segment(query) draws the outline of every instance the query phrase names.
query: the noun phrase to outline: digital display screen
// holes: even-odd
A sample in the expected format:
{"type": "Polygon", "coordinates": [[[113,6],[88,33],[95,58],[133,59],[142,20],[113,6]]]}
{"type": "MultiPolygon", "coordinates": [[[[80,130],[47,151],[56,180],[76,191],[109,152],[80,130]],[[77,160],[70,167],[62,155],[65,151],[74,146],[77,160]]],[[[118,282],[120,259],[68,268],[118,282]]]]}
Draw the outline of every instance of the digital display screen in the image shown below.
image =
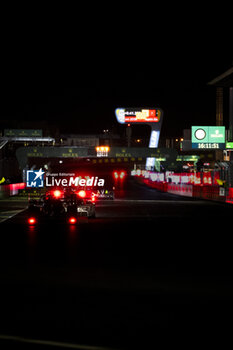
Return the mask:
{"type": "Polygon", "coordinates": [[[160,122],[161,112],[159,109],[152,109],[132,108],[117,108],[115,111],[116,117],[119,123],[149,123],[160,122]]]}
{"type": "Polygon", "coordinates": [[[192,126],[192,148],[201,149],[224,149],[225,147],[225,127],[223,126],[192,126]]]}

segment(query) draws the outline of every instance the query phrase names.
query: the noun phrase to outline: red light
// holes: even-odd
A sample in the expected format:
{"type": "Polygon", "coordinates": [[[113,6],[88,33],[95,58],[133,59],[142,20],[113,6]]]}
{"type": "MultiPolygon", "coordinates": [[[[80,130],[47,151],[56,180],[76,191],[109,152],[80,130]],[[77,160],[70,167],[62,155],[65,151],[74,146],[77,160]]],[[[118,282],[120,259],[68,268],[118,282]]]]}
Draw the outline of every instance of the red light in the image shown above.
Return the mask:
{"type": "Polygon", "coordinates": [[[36,219],[33,217],[32,217],[28,219],[28,223],[31,225],[32,225],[36,223],[36,219]]]}
{"type": "Polygon", "coordinates": [[[122,180],[125,176],[126,175],[125,171],[121,171],[120,176],[120,177],[122,180]]]}
{"type": "Polygon", "coordinates": [[[86,192],[83,190],[81,190],[77,193],[79,197],[84,198],[86,197],[86,192]]]}
{"type": "Polygon", "coordinates": [[[117,172],[116,170],[113,174],[114,179],[117,180],[119,177],[122,181],[126,175],[126,172],[122,170],[123,171],[117,172]]]}
{"type": "Polygon", "coordinates": [[[94,203],[96,201],[96,197],[94,193],[93,193],[91,197],[91,201],[94,203]]]}
{"type": "Polygon", "coordinates": [[[69,220],[70,225],[71,224],[75,224],[77,221],[78,220],[74,217],[70,217],[69,220]]]}
{"type": "Polygon", "coordinates": [[[55,190],[53,193],[54,197],[58,199],[59,198],[62,196],[62,192],[59,190],[55,190]]]}

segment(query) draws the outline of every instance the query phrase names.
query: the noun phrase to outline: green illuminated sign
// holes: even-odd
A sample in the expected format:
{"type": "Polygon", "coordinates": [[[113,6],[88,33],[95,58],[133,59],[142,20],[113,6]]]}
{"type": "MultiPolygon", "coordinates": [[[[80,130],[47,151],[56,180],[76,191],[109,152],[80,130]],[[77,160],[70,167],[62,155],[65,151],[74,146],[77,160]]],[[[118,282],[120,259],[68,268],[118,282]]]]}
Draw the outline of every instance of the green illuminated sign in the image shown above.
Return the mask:
{"type": "Polygon", "coordinates": [[[233,149],[233,142],[226,142],[226,149],[233,149]]]}
{"type": "Polygon", "coordinates": [[[224,149],[225,147],[225,127],[223,126],[192,126],[192,148],[201,149],[224,149]]]}

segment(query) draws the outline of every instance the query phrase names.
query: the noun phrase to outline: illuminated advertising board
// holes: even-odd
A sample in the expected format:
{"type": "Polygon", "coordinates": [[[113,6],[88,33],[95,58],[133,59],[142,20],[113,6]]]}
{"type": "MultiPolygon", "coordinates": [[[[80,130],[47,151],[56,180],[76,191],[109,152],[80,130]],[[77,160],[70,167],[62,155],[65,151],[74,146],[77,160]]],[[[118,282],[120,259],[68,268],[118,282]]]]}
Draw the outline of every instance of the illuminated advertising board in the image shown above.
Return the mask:
{"type": "MultiPolygon", "coordinates": [[[[150,125],[151,129],[151,133],[149,145],[149,148],[157,148],[158,146],[163,116],[163,111],[158,108],[143,108],[136,107],[132,108],[115,108],[115,114],[118,122],[122,124],[146,124],[150,125]]],[[[152,169],[155,165],[155,157],[148,157],[146,161],[146,169],[152,169]]]]}
{"type": "Polygon", "coordinates": [[[192,148],[197,149],[224,149],[225,147],[225,126],[192,126],[192,135],[191,133],[192,148]]]}
{"type": "Polygon", "coordinates": [[[162,113],[160,109],[154,109],[134,108],[118,108],[115,110],[115,114],[118,122],[122,124],[127,123],[155,123],[160,121],[161,117],[161,113],[162,113]]]}

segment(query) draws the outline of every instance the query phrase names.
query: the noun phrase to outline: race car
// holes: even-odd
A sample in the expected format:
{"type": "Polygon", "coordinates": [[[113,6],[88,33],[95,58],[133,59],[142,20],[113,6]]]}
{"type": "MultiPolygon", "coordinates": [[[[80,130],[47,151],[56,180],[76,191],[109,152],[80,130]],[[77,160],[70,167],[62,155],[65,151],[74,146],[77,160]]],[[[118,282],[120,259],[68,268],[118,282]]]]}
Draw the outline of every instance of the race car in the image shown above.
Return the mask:
{"type": "Polygon", "coordinates": [[[35,224],[39,217],[62,217],[66,218],[69,223],[73,224],[77,222],[78,217],[83,216],[90,218],[95,218],[95,204],[96,198],[95,194],[90,191],[80,190],[75,190],[71,188],[67,188],[65,189],[55,189],[48,191],[38,200],[33,200],[29,201],[28,210],[29,217],[27,222],[30,224],[35,224]]]}
{"type": "Polygon", "coordinates": [[[112,190],[104,189],[100,189],[102,190],[98,190],[95,195],[96,195],[96,198],[100,200],[101,199],[114,199],[115,195],[114,197],[114,191],[112,190]]]}

